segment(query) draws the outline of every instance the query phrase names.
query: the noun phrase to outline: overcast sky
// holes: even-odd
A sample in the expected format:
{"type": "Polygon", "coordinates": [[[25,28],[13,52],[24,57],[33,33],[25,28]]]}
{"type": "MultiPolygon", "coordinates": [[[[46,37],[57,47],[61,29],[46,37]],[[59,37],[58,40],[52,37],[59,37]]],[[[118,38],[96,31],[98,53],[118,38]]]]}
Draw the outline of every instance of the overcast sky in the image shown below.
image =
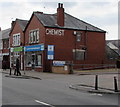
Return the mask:
{"type": "Polygon", "coordinates": [[[41,11],[45,13],[52,14],[56,13],[57,7],[59,2],[64,4],[65,12],[71,14],[71,15],[80,19],[91,24],[104,30],[107,31],[106,35],[106,39],[109,40],[118,39],[118,1],[120,0],[0,0],[0,26],[2,29],[3,30],[11,27],[11,22],[17,18],[22,19],[29,20],[34,10],[35,11],[41,11]]]}

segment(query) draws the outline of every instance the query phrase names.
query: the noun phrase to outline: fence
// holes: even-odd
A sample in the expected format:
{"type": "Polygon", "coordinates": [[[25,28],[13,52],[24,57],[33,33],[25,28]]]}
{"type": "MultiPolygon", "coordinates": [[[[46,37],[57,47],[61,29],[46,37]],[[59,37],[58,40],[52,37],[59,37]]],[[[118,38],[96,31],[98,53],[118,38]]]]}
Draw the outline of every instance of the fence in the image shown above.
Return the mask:
{"type": "Polygon", "coordinates": [[[90,70],[99,69],[103,69],[116,68],[116,64],[73,64],[73,69],[78,70],[90,70]]]}

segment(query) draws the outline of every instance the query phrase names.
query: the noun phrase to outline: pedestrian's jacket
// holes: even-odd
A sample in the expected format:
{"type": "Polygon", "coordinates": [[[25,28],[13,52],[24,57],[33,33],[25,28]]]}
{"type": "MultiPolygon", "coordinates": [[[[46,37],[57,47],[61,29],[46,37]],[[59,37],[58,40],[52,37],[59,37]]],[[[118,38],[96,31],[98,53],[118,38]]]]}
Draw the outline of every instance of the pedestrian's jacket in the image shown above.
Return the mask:
{"type": "Polygon", "coordinates": [[[18,68],[19,70],[20,64],[18,58],[16,61],[16,68],[18,68]]]}

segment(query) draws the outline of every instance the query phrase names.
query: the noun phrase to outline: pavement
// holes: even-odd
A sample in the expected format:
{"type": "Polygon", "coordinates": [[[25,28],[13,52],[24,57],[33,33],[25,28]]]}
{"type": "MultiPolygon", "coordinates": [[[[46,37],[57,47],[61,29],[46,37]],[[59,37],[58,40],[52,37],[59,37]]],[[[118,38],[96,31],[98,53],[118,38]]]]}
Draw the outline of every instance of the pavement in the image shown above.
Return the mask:
{"type": "Polygon", "coordinates": [[[120,87],[119,83],[120,79],[118,79],[120,73],[118,69],[106,69],[108,70],[103,69],[95,70],[79,71],[74,71],[74,74],[59,74],[51,73],[37,72],[32,70],[30,71],[21,71],[22,76],[21,74],[21,76],[12,75],[14,74],[14,70],[11,71],[11,75],[9,75],[10,71],[9,69],[5,70],[0,69],[0,73],[1,72],[5,74],[5,77],[16,78],[29,79],[33,78],[31,79],[37,79],[41,80],[48,79],[60,79],[58,80],[65,82],[63,81],[69,82],[69,86],[67,86],[71,89],[73,89],[79,91],[94,93],[109,94],[120,94],[120,87]],[[98,76],[98,89],[95,89],[95,80],[97,74],[98,76]],[[114,77],[116,78],[117,84],[117,90],[115,90],[114,81],[114,77]]]}

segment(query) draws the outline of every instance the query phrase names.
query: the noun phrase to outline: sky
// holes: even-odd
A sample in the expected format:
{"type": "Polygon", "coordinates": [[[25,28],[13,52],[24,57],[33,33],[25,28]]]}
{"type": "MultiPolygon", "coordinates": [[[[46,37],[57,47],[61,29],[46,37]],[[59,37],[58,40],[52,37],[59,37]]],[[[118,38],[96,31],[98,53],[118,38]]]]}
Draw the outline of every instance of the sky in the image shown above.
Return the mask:
{"type": "Polygon", "coordinates": [[[16,18],[20,19],[29,20],[34,10],[35,11],[40,11],[44,13],[51,14],[53,14],[57,12],[58,3],[63,3],[66,14],[67,13],[77,18],[93,25],[97,27],[106,31],[106,40],[114,40],[118,39],[118,6],[119,0],[0,0],[0,26],[2,30],[6,29],[11,27],[11,22],[15,20],[16,18]]]}

